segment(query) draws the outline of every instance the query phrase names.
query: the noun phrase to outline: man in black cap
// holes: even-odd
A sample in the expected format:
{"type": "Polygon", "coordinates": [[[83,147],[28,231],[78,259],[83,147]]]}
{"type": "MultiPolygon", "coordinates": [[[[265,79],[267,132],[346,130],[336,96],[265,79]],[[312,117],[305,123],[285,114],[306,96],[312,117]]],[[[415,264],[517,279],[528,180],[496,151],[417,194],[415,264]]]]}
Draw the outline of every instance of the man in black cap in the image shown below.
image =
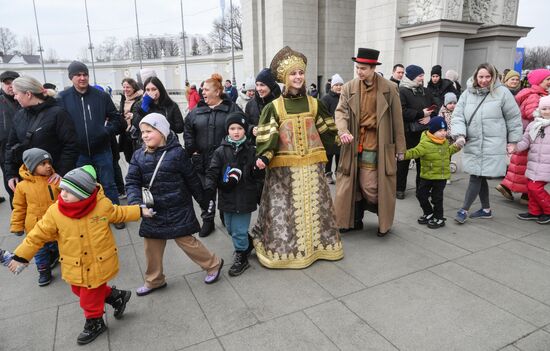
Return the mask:
{"type": "MultiPolygon", "coordinates": [[[[114,177],[113,158],[110,145],[111,136],[121,133],[124,129],[126,123],[108,94],[89,85],[89,75],[88,68],[83,62],[73,61],[68,67],[68,75],[74,86],[59,93],[58,97],[60,105],[70,114],[74,122],[77,135],[77,140],[80,154],[76,166],[91,164],[96,169],[100,183],[103,187],[106,196],[115,204],[119,204],[118,193],[115,183],[114,177]]],[[[121,229],[125,227],[124,223],[115,224],[116,229],[121,229]]]]}
{"type": "Polygon", "coordinates": [[[376,66],[382,64],[378,61],[379,51],[365,48],[359,48],[357,57],[351,58],[355,63],[356,78],[344,84],[335,114],[335,118],[339,137],[342,143],[336,181],[336,194],[335,205],[337,222],[342,231],[346,231],[363,228],[363,208],[378,214],[378,236],[384,236],[389,231],[393,223],[395,209],[396,157],[402,158],[406,150],[400,100],[396,84],[375,73],[376,66]]]}
{"type": "MultiPolygon", "coordinates": [[[[12,119],[15,114],[21,107],[18,102],[14,98],[14,93],[12,85],[13,80],[20,76],[17,72],[11,71],[6,71],[0,74],[0,81],[1,85],[0,94],[0,166],[3,174],[4,186],[10,197],[10,205],[13,198],[13,191],[9,188],[4,167],[6,146],[8,138],[12,125],[12,119]]],[[[5,197],[0,197],[0,203],[5,201],[5,197]]]]}

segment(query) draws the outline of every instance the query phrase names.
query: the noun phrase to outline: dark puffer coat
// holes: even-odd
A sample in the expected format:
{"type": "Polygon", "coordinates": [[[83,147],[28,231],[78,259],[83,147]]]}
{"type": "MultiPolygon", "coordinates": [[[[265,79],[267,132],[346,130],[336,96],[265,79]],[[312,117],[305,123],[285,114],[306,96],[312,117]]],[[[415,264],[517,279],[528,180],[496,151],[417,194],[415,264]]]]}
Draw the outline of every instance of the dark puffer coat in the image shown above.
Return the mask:
{"type": "Polygon", "coordinates": [[[244,111],[248,118],[248,128],[247,135],[252,136],[252,129],[258,125],[260,116],[262,111],[265,106],[277,98],[281,95],[281,91],[279,86],[275,83],[276,84],[270,87],[271,91],[265,98],[261,98],[256,91],[254,97],[246,106],[244,111]]]}
{"type": "Polygon", "coordinates": [[[460,96],[460,92],[455,88],[452,81],[448,79],[441,78],[437,84],[433,84],[430,79],[426,89],[430,92],[434,99],[437,106],[438,106],[437,110],[438,112],[444,102],[444,98],[445,94],[449,92],[453,92],[458,98],[460,96]]]}
{"type": "Polygon", "coordinates": [[[258,198],[258,180],[264,172],[255,169],[256,153],[256,149],[248,140],[242,144],[237,148],[226,140],[223,140],[221,146],[215,150],[210,166],[206,174],[206,178],[205,191],[212,196],[218,188],[218,209],[223,212],[238,213],[250,213],[256,210],[256,206],[258,198]],[[232,188],[224,187],[223,178],[225,171],[228,166],[232,168],[237,168],[242,171],[241,180],[232,188]]]}
{"type": "Polygon", "coordinates": [[[6,157],[5,161],[6,177],[8,179],[18,176],[19,169],[22,164],[22,159],[16,159],[16,156],[10,151],[14,145],[23,143],[26,139],[26,134],[28,129],[36,119],[40,113],[44,113],[34,133],[30,139],[30,144],[24,149],[39,148],[49,152],[52,157],[54,170],[61,176],[74,168],[79,155],[77,143],[77,137],[73,121],[69,114],[62,108],[57,105],[55,99],[48,97],[43,103],[23,109],[18,111],[14,117],[15,122],[12,126],[6,147],[6,157]]]}
{"type": "Polygon", "coordinates": [[[192,195],[198,203],[202,203],[203,191],[201,183],[191,164],[190,160],[179,142],[175,134],[171,133],[167,141],[167,145],[159,148],[153,152],[146,152],[144,148],[137,150],[133,155],[126,178],[126,190],[129,205],[142,204],[142,186],[148,186],[157,164],[163,152],[167,151],[158,171],[150,190],[154,199],[154,208],[156,215],[152,218],[143,218],[140,227],[139,235],[146,238],[163,239],[171,239],[196,233],[201,229],[197,220],[193,206],[192,195]]]}
{"type": "Polygon", "coordinates": [[[184,134],[185,148],[189,156],[193,158],[193,164],[197,171],[204,174],[208,168],[214,152],[220,145],[227,133],[225,126],[225,121],[228,114],[235,111],[241,111],[237,105],[227,98],[224,98],[222,102],[217,106],[211,109],[205,102],[200,101],[195,109],[188,114],[185,120],[185,129],[184,134]],[[195,152],[200,155],[194,157],[195,152]]]}
{"type": "Polygon", "coordinates": [[[135,110],[137,115],[132,120],[132,124],[137,130],[139,135],[139,122],[147,115],[151,113],[157,113],[161,114],[165,116],[170,125],[171,130],[172,130],[176,133],[182,133],[184,130],[184,124],[183,117],[178,105],[171,99],[167,99],[165,105],[159,105],[152,102],[147,113],[141,108],[141,104],[133,104],[132,111],[136,106],[135,110]]]}

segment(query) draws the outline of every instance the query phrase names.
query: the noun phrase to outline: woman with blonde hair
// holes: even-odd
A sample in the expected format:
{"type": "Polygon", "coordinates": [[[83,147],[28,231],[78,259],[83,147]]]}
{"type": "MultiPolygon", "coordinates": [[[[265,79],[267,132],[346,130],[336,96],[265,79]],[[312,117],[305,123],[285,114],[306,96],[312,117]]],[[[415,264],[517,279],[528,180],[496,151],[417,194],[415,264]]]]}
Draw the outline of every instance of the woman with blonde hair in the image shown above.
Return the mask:
{"type": "Polygon", "coordinates": [[[65,173],[74,168],[79,154],[77,144],[74,124],[70,116],[63,108],[58,106],[54,98],[55,92],[44,88],[38,80],[29,76],[24,76],[13,80],[14,97],[22,107],[14,117],[14,122],[10,132],[6,148],[6,175],[10,188],[14,190],[19,180],[18,171],[23,162],[22,153],[26,150],[32,148],[39,148],[45,150],[52,156],[55,173],[50,177],[50,182],[57,182],[65,173]]]}

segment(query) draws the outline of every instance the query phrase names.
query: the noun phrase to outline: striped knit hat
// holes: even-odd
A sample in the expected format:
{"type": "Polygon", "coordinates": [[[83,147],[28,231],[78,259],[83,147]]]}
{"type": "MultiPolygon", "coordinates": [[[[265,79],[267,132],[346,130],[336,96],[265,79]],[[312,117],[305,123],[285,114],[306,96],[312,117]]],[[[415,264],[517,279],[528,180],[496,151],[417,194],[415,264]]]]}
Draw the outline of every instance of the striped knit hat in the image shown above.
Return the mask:
{"type": "Polygon", "coordinates": [[[91,194],[95,191],[97,184],[97,178],[95,169],[90,165],[86,165],[79,168],[69,171],[62,179],[59,186],[62,189],[67,191],[77,197],[78,199],[83,200],[91,196],[91,194]]]}

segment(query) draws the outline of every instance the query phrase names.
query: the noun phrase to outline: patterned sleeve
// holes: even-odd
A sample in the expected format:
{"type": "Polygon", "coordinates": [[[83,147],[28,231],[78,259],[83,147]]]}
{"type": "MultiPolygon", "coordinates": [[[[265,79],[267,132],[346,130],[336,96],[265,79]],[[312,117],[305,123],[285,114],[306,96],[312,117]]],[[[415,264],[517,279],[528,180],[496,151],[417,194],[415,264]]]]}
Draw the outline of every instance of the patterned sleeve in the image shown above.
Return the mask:
{"type": "Polygon", "coordinates": [[[272,102],[264,107],[260,116],[256,140],[257,147],[256,152],[257,156],[263,156],[270,160],[271,160],[277,151],[279,135],[279,117],[276,112],[275,107],[272,102]]]}
{"type": "Polygon", "coordinates": [[[336,139],[338,132],[335,122],[334,118],[330,114],[327,109],[325,105],[318,100],[317,116],[316,117],[315,124],[323,144],[325,147],[329,147],[336,143],[336,139]]]}

